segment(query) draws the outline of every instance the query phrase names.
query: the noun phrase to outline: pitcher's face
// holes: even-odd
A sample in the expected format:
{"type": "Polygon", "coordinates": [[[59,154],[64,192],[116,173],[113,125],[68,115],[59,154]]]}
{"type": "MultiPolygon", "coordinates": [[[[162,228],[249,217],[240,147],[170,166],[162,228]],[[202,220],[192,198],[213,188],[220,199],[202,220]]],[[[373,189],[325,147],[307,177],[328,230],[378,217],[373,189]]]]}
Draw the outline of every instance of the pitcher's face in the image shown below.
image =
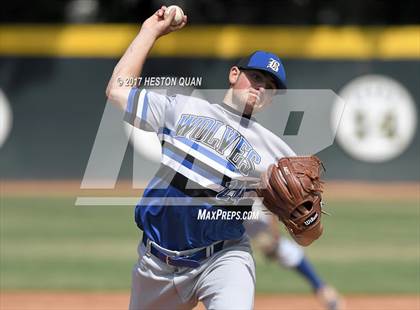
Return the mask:
{"type": "Polygon", "coordinates": [[[253,113],[257,112],[272,102],[272,98],[276,91],[276,84],[274,79],[270,74],[263,71],[250,69],[242,70],[234,66],[231,70],[229,78],[233,89],[233,99],[238,106],[243,107],[245,112],[247,111],[253,113]]]}

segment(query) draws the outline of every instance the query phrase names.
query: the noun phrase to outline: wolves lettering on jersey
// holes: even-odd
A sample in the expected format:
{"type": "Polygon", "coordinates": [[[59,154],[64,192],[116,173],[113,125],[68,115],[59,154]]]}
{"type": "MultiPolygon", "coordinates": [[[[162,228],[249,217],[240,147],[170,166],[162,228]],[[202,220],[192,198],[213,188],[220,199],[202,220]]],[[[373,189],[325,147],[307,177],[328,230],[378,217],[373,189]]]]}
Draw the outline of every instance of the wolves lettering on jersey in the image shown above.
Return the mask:
{"type": "Polygon", "coordinates": [[[160,168],[145,190],[142,199],[135,208],[135,219],[138,226],[149,238],[165,248],[173,250],[183,250],[206,246],[219,240],[239,239],[245,230],[240,219],[227,220],[221,219],[208,221],[198,220],[198,210],[214,211],[221,207],[244,210],[243,199],[240,205],[235,206],[239,199],[248,195],[248,183],[255,183],[259,178],[260,173],[276,160],[276,156],[289,156],[293,153],[284,142],[252,119],[247,126],[241,126],[241,114],[222,103],[213,104],[202,99],[178,95],[172,97],[145,90],[132,89],[127,107],[128,121],[135,126],[154,130],[161,139],[163,155],[160,168]],[[219,202],[213,204],[215,198],[219,202]]]}
{"type": "Polygon", "coordinates": [[[230,126],[224,124],[220,121],[209,117],[200,116],[188,114],[182,114],[176,126],[176,135],[178,136],[185,137],[198,142],[201,142],[216,151],[220,154],[225,156],[227,160],[233,164],[236,169],[244,176],[248,176],[251,171],[255,170],[255,164],[259,164],[261,161],[261,157],[254,149],[244,136],[239,132],[230,126]],[[214,137],[221,132],[220,138],[214,137]],[[230,149],[229,153],[226,151],[230,149]]]}

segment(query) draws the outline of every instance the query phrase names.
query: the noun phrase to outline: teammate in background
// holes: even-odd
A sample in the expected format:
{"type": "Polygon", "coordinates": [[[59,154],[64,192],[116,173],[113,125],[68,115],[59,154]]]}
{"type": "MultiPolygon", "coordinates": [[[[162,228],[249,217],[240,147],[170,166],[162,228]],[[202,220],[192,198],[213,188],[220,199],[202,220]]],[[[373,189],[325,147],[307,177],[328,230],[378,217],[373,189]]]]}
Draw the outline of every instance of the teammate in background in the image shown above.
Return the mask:
{"type": "Polygon", "coordinates": [[[326,310],[338,310],[342,309],[342,302],[340,297],[336,290],[325,282],[321,278],[317,273],[314,267],[306,256],[302,247],[286,237],[281,236],[279,232],[278,220],[270,214],[264,212],[260,212],[260,217],[256,220],[245,221],[244,224],[248,235],[254,240],[253,244],[258,247],[267,259],[278,262],[281,266],[295,271],[301,275],[304,279],[311,286],[312,290],[318,299],[324,306],[326,310]]]}
{"type": "MultiPolygon", "coordinates": [[[[199,220],[198,215],[203,211],[210,213],[222,208],[226,212],[233,210],[234,205],[224,200],[222,194],[227,190],[239,190],[245,201],[247,197],[247,179],[255,183],[270,164],[285,156],[295,156],[294,152],[281,140],[255,121],[250,115],[270,103],[276,89],[285,88],[286,77],[282,63],[276,55],[259,51],[244,59],[230,70],[228,78],[230,85],[223,102],[212,102],[180,95],[170,97],[140,89],[126,87],[124,80],[141,75],[143,65],[155,41],[161,36],[183,28],[187,22],[186,16],[179,26],[171,26],[176,11],[164,18],[165,6],[144,22],[139,33],[128,48],[114,70],[106,91],[108,98],[127,112],[127,121],[138,128],[156,132],[162,143],[162,159],[160,168],[145,190],[142,198],[135,210],[136,225],[143,231],[143,238],[138,247],[139,259],[133,270],[130,309],[191,309],[201,300],[208,309],[253,309],[255,282],[255,266],[249,242],[242,219],[231,219],[199,220]],[[230,188],[233,184],[244,183],[242,188],[230,188]],[[206,126],[210,124],[212,129],[201,135],[206,126]],[[261,144],[261,137],[265,138],[266,144],[261,144]]],[[[242,205],[239,212],[252,209],[252,202],[246,207],[242,205]]],[[[314,240],[304,237],[301,244],[309,244],[314,240]]]]}

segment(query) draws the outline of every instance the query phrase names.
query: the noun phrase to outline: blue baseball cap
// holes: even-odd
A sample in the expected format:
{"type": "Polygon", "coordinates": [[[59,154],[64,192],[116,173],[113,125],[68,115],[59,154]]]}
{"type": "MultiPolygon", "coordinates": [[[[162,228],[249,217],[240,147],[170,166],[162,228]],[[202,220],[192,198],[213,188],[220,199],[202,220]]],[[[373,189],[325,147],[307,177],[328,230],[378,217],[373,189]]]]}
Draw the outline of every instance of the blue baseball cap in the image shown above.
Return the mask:
{"type": "Polygon", "coordinates": [[[240,59],[237,64],[238,68],[243,69],[250,69],[261,70],[269,73],[273,76],[276,83],[278,89],[286,89],[286,75],[284,67],[280,58],[275,54],[263,51],[257,51],[244,58],[240,59]]]}

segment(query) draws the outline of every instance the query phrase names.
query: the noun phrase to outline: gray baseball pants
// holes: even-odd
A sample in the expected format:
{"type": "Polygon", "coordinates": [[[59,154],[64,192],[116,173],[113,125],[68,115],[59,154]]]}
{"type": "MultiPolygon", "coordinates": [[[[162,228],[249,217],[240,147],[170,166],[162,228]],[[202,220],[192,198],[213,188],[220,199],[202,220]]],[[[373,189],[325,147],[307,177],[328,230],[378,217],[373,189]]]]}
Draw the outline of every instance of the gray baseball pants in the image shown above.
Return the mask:
{"type": "MultiPolygon", "coordinates": [[[[139,258],[133,269],[131,294],[129,310],[152,309],[192,309],[200,301],[205,305],[206,309],[253,309],[256,277],[255,272],[255,264],[253,259],[248,237],[246,233],[241,239],[226,241],[224,247],[221,251],[202,261],[198,268],[176,267],[168,265],[148,252],[148,251],[141,241],[138,248],[139,258]]],[[[166,255],[172,252],[166,250],[166,255]]]]}

